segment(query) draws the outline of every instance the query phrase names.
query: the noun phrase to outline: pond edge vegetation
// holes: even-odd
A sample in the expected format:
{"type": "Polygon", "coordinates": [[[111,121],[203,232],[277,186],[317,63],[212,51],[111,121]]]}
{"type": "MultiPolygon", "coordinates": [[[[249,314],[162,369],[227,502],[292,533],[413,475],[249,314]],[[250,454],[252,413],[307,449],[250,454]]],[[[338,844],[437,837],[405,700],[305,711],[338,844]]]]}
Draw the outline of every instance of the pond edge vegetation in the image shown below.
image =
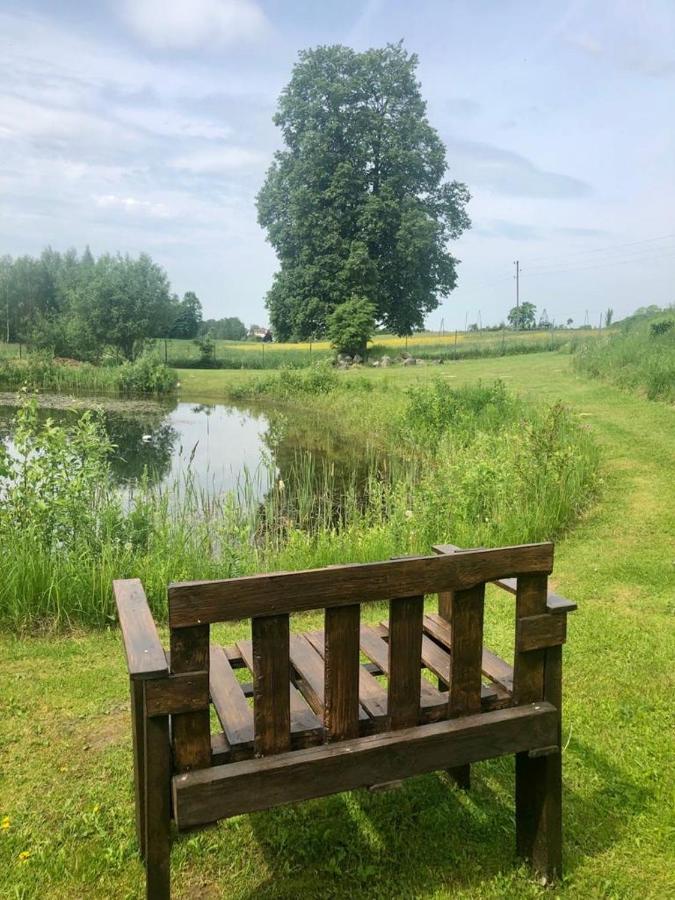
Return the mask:
{"type": "Polygon", "coordinates": [[[273,373],[235,388],[238,400],[274,400],[336,418],[354,431],[368,424],[391,454],[391,465],[373,464],[365,486],[346,485],[338,491],[328,476],[320,491],[311,477],[312,454],[298,454],[286,483],[273,471],[273,486],[259,502],[253,472],[243,478],[238,491],[215,498],[200,491],[188,469],[172,488],[162,490],[141,482],[130,501],[114,488],[109,469],[110,447],[95,412],[87,413],[69,426],[38,424],[35,400],[28,400],[19,411],[15,435],[16,455],[2,457],[0,540],[5,549],[0,566],[0,625],[27,630],[107,625],[115,619],[110,585],[114,577],[142,577],[154,612],[162,620],[166,613],[165,586],[168,581],[235,576],[260,571],[315,567],[339,562],[364,561],[428,552],[429,546],[448,534],[461,546],[487,546],[550,539],[570,527],[591,502],[598,486],[598,455],[589,433],[562,404],[532,406],[508,392],[502,382],[452,389],[441,379],[410,389],[395,400],[365,378],[343,378],[329,368],[273,373]]]}

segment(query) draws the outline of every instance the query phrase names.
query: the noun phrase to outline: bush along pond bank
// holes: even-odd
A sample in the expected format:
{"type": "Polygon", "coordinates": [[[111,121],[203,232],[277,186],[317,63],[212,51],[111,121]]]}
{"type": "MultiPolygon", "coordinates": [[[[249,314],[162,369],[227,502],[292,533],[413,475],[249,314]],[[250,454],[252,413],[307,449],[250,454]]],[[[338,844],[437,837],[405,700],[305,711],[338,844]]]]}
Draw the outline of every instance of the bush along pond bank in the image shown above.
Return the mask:
{"type": "Polygon", "coordinates": [[[550,539],[570,527],[592,500],[597,485],[597,452],[588,432],[563,405],[531,405],[513,396],[500,382],[452,390],[441,380],[401,393],[393,406],[385,407],[386,395],[366,388],[359,378],[340,379],[333,372],[277,373],[238,388],[240,397],[284,399],[288,419],[305,411],[344,418],[346,427],[371,423],[397,463],[387,466],[374,462],[363,485],[333,484],[329,472],[318,487],[311,471],[311,453],[298,456],[290,470],[274,468],[272,486],[261,500],[244,477],[238,490],[215,497],[200,492],[187,469],[179,484],[164,490],[141,485],[130,502],[115,487],[110,468],[110,446],[96,413],[87,412],[71,425],[39,424],[34,399],[19,408],[12,455],[5,452],[0,459],[0,625],[21,629],[106,625],[114,620],[110,582],[117,577],[142,577],[155,615],[165,617],[165,590],[168,581],[232,576],[267,570],[291,569],[428,552],[431,544],[448,538],[463,546],[484,546],[550,539]]]}
{"type": "Polygon", "coordinates": [[[44,352],[28,353],[24,359],[10,358],[0,359],[0,390],[14,390],[24,388],[37,391],[107,393],[125,396],[136,395],[164,395],[173,392],[177,386],[177,374],[155,356],[142,356],[135,360],[107,365],[98,365],[70,360],[60,360],[44,352]]]}

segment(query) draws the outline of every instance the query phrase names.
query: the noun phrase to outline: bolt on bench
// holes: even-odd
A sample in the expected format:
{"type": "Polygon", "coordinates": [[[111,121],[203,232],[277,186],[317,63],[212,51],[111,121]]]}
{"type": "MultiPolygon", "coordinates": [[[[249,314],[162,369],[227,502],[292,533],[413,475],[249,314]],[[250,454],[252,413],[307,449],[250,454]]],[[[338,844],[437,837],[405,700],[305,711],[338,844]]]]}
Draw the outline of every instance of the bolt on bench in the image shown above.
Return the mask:
{"type": "Polygon", "coordinates": [[[113,582],[130,678],[137,834],[147,873],[147,897],[169,898],[170,820],[183,831],[235,815],[444,769],[461,785],[468,788],[470,763],[511,753],[516,755],[516,849],[547,881],[561,874],[561,653],[566,631],[566,614],[577,606],[546,591],[553,563],[553,544],[547,543],[485,550],[439,545],[432,556],[212,581],[171,584],[168,589],[170,654],[163,649],[139,579],[113,582]],[[493,583],[515,595],[515,654],[513,667],[482,645],[485,583],[493,583]],[[210,644],[210,624],[251,618],[251,638],[226,647],[210,644]],[[290,631],[289,614],[325,609],[324,629],[301,634],[290,631]],[[362,605],[388,599],[388,621],[370,626],[361,621],[362,605]],[[438,594],[438,613],[424,614],[424,597],[438,594]],[[223,730],[211,735],[211,703],[223,730]],[[250,684],[238,679],[236,669],[248,669],[250,684]]]}

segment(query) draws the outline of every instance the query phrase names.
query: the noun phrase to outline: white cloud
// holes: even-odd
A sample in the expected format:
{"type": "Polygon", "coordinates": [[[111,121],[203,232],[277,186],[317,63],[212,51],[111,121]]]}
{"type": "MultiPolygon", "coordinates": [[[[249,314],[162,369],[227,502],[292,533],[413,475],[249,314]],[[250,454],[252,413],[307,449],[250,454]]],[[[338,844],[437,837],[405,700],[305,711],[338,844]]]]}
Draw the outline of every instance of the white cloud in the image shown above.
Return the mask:
{"type": "Polygon", "coordinates": [[[263,12],[254,0],[170,0],[126,0],[123,7],[123,17],[129,27],[144,42],[161,49],[186,49],[210,44],[223,45],[259,37],[267,30],[267,21],[263,12]]]}
{"type": "Polygon", "coordinates": [[[214,140],[226,138],[232,131],[228,126],[193,116],[186,116],[170,108],[161,108],[146,106],[139,107],[127,106],[117,106],[111,111],[116,119],[143,131],[155,135],[165,137],[200,138],[208,140],[214,140]]]}
{"type": "Polygon", "coordinates": [[[169,164],[172,168],[198,174],[214,174],[249,168],[262,166],[267,159],[266,155],[258,151],[234,146],[215,149],[199,150],[185,154],[172,160],[169,164]]]}
{"type": "Polygon", "coordinates": [[[170,216],[169,208],[163,203],[144,200],[131,196],[124,196],[113,194],[108,194],[104,195],[99,195],[94,198],[97,206],[104,209],[122,210],[126,213],[162,218],[166,218],[170,216]]]}

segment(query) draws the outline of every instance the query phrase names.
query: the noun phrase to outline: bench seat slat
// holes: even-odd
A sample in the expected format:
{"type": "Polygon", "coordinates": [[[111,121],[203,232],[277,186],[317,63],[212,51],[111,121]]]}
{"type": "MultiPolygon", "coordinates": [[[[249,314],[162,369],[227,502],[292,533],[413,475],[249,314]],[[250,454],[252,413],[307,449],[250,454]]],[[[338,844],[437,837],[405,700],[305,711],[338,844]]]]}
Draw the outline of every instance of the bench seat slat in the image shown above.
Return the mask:
{"type": "MultiPolygon", "coordinates": [[[[364,665],[359,665],[359,699],[362,706],[375,721],[383,724],[387,715],[387,691],[368,670],[364,665]]],[[[323,656],[324,650],[324,632],[320,630],[306,633],[306,637],[318,652],[323,656]]]]}
{"type": "MultiPolygon", "coordinates": [[[[484,675],[511,695],[513,688],[513,668],[509,664],[487,648],[483,646],[481,667],[484,675]]],[[[450,626],[442,617],[435,613],[431,613],[424,616],[424,629],[426,633],[442,644],[447,650],[450,646],[450,626]]]]}
{"type": "Polygon", "coordinates": [[[232,749],[232,754],[253,751],[254,732],[253,711],[246,699],[241,686],[222,647],[212,644],[210,656],[209,688],[212,702],[222,727],[227,743],[232,749]]]}
{"type": "MultiPolygon", "coordinates": [[[[379,667],[385,675],[389,676],[389,657],[388,646],[376,629],[370,626],[361,626],[360,639],[361,651],[379,667]]],[[[424,721],[437,721],[446,717],[447,713],[447,696],[435,688],[425,677],[421,674],[421,691],[420,702],[424,721]]]]}
{"type": "MultiPolygon", "coordinates": [[[[298,689],[289,680],[291,721],[291,733],[293,746],[308,746],[321,742],[323,735],[323,727],[320,719],[313,711],[298,689]]],[[[253,667],[252,640],[240,640],[236,645],[241,658],[248,669],[252,674],[253,667]]]]}
{"type": "MultiPolygon", "coordinates": [[[[298,676],[297,686],[315,713],[322,718],[324,706],[324,661],[322,657],[305,635],[291,633],[289,643],[291,664],[298,676]]],[[[369,718],[368,714],[360,704],[359,709],[359,722],[368,722],[369,718]]]]}
{"type": "MultiPolygon", "coordinates": [[[[447,649],[441,647],[425,634],[422,643],[422,664],[436,675],[439,679],[447,685],[450,677],[450,655],[447,649]]],[[[490,709],[499,708],[508,704],[511,699],[510,693],[500,684],[492,683],[488,685],[484,684],[481,687],[481,703],[483,709],[490,709]]],[[[378,632],[383,638],[388,639],[388,624],[384,622],[378,626],[378,632]]],[[[424,629],[428,630],[428,616],[424,616],[424,629]]],[[[495,656],[484,648],[483,653],[485,658],[485,653],[495,656]]],[[[440,619],[443,625],[448,627],[444,620],[440,619]]],[[[496,655],[495,660],[502,662],[496,655]]]]}

